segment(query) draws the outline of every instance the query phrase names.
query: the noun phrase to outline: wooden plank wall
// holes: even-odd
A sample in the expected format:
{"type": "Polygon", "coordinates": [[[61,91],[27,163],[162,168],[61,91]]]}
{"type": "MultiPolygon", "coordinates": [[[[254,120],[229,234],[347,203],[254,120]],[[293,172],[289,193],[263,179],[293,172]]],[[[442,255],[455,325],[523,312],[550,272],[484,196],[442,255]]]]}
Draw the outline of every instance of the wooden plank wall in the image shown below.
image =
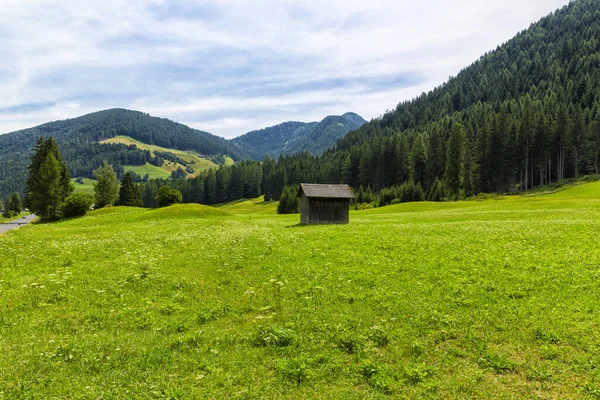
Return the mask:
{"type": "MultiPolygon", "coordinates": [[[[335,199],[313,198],[308,200],[309,204],[309,219],[308,223],[313,224],[347,224],[349,221],[349,199],[335,199]]],[[[300,218],[303,219],[304,215],[300,218]]]]}

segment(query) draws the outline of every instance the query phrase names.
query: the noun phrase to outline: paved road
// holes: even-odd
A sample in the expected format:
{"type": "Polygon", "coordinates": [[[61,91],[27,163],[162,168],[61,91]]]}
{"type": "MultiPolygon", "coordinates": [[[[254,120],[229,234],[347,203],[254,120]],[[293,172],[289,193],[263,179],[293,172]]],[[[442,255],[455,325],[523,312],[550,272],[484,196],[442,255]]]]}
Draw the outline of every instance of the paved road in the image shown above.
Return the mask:
{"type": "Polygon", "coordinates": [[[14,220],[10,222],[0,224],[0,234],[17,228],[31,222],[35,219],[35,215],[28,215],[28,216],[14,220]]]}

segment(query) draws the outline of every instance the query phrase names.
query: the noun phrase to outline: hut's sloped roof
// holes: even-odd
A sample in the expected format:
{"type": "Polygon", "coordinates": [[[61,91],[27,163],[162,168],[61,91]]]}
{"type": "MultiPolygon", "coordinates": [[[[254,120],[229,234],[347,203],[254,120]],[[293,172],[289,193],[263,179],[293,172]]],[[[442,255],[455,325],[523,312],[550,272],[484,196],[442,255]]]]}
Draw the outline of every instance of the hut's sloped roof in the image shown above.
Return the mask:
{"type": "Polygon", "coordinates": [[[350,199],[354,198],[352,191],[348,185],[341,184],[337,185],[315,184],[301,184],[296,197],[301,197],[303,192],[307,197],[312,198],[341,198],[350,199]]]}

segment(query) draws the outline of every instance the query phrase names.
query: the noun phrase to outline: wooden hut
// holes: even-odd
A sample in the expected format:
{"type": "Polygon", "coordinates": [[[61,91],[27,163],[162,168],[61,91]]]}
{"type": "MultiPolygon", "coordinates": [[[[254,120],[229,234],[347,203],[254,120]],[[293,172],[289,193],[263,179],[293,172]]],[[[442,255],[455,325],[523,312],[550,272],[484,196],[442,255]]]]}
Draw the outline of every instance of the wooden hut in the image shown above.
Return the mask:
{"type": "Polygon", "coordinates": [[[301,224],[347,224],[349,221],[349,212],[350,200],[354,198],[352,191],[348,185],[301,184],[298,191],[297,195],[300,199],[301,224]]]}

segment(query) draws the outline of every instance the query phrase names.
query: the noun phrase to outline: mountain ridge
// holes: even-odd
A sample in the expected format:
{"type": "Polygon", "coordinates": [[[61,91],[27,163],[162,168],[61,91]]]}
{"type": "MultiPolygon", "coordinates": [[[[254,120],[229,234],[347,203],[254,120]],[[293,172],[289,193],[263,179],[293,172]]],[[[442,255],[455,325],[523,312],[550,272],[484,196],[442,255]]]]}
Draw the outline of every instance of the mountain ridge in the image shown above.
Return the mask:
{"type": "Polygon", "coordinates": [[[273,157],[298,153],[307,150],[312,154],[319,155],[332,146],[349,132],[359,128],[367,122],[359,114],[348,112],[342,115],[331,115],[318,122],[308,122],[290,121],[246,133],[231,140],[235,144],[248,151],[253,159],[262,160],[267,154],[273,157]]]}
{"type": "MultiPolygon", "coordinates": [[[[22,191],[27,171],[31,150],[40,136],[46,137],[53,136],[59,145],[73,177],[91,177],[92,171],[106,159],[115,167],[120,175],[124,172],[123,166],[138,165],[145,165],[153,159],[154,153],[126,144],[104,144],[100,142],[119,136],[127,136],[144,143],[177,150],[194,151],[209,158],[221,159],[224,154],[238,161],[255,158],[251,153],[256,153],[255,148],[246,148],[244,144],[223,138],[205,131],[199,130],[166,118],[155,117],[140,111],[117,108],[98,111],[70,119],[51,121],[37,126],[0,135],[0,186],[0,196],[5,196],[15,191],[22,191]]],[[[349,131],[349,127],[333,131],[324,129],[322,134],[327,135],[318,141],[320,148],[332,147],[339,137],[349,131]]],[[[312,128],[317,127],[320,123],[284,122],[280,126],[296,126],[300,131],[292,132],[292,136],[313,133],[312,128]]],[[[361,117],[353,113],[345,113],[349,126],[356,126],[361,117]]],[[[302,141],[292,140],[297,151],[305,150],[302,141]]],[[[281,151],[274,147],[272,153],[278,156],[281,151]]],[[[316,147],[311,147],[308,151],[315,151],[316,147]]]]}

